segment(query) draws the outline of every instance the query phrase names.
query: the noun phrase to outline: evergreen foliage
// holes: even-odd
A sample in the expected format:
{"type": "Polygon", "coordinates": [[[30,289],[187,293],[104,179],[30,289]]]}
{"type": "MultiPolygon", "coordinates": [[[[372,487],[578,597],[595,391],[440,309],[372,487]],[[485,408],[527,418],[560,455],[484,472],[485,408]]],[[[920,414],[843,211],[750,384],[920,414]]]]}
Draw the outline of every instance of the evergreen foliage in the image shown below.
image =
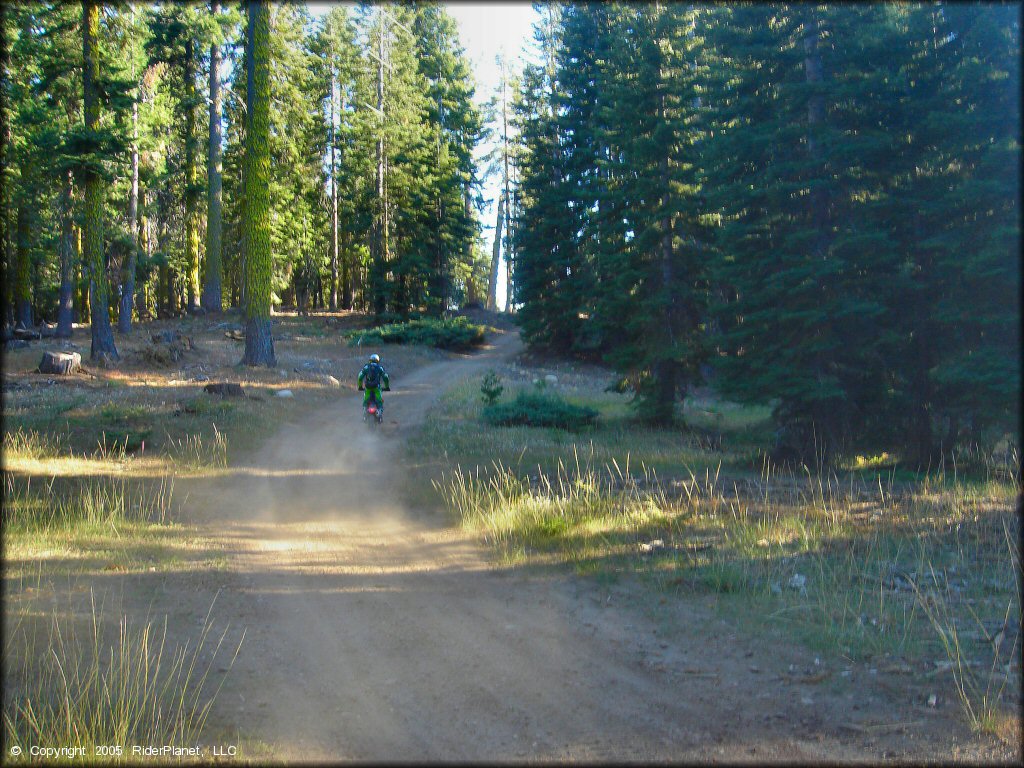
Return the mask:
{"type": "MultiPolygon", "coordinates": [[[[437,3],[338,5],[316,21],[302,4],[259,5],[263,44],[249,63],[242,54],[248,37],[238,3],[68,4],[46,0],[0,5],[0,242],[3,272],[2,319],[6,325],[57,320],[57,334],[71,336],[73,321],[92,323],[93,356],[117,357],[110,328],[112,311],[125,332],[134,318],[167,317],[197,309],[239,308],[254,323],[262,364],[273,359],[270,325],[274,310],[371,310],[381,319],[439,318],[467,303],[497,305],[498,264],[512,265],[510,302],[528,344],[612,364],[635,393],[642,416],[665,423],[692,388],[709,384],[731,399],[772,404],[779,427],[776,456],[796,461],[827,460],[851,450],[896,450],[910,463],[933,464],[960,445],[990,440],[1017,427],[1020,380],[1020,13],[1016,6],[994,4],[537,4],[536,54],[520,73],[506,68],[500,90],[483,111],[475,104],[474,81],[452,17],[437,3]],[[481,236],[482,180],[501,177],[493,250],[481,236]],[[473,156],[484,135],[496,149],[479,161],[473,156]],[[248,63],[267,80],[251,81],[248,63]]],[[[441,322],[430,332],[409,324],[399,335],[443,338],[441,322]]]]}
{"type": "Polygon", "coordinates": [[[641,414],[663,423],[688,388],[710,381],[724,396],[772,405],[780,427],[776,455],[792,461],[826,460],[860,446],[898,448],[906,459],[926,464],[958,445],[1015,430],[1020,379],[1019,348],[1019,13],[1008,6],[887,4],[816,6],[761,4],[702,6],[612,3],[547,6],[537,24],[538,62],[526,69],[517,110],[521,139],[520,207],[515,214],[518,320],[529,343],[583,356],[598,356],[615,366],[640,396],[641,414]]]}
{"type": "Polygon", "coordinates": [[[556,396],[546,394],[521,391],[513,401],[485,406],[482,410],[483,419],[494,426],[514,426],[547,427],[574,431],[593,425],[599,415],[597,411],[588,407],[576,405],[556,396]]]}

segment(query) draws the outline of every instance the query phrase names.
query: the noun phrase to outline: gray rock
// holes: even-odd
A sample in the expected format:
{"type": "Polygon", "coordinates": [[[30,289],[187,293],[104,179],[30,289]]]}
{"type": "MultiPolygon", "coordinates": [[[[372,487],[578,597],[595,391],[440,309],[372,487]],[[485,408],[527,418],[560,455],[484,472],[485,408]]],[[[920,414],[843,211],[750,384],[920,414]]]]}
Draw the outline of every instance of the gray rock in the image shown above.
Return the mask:
{"type": "Polygon", "coordinates": [[[547,374],[544,378],[545,383],[550,386],[555,386],[558,384],[558,380],[557,376],[551,374],[547,374]]]}
{"type": "Polygon", "coordinates": [[[292,398],[294,393],[289,389],[283,389],[278,391],[274,394],[278,397],[287,398],[292,398]]]}
{"type": "Polygon", "coordinates": [[[223,382],[219,383],[213,383],[207,384],[204,388],[205,392],[211,394],[219,394],[225,397],[244,397],[244,393],[240,384],[228,382],[223,382]]]}

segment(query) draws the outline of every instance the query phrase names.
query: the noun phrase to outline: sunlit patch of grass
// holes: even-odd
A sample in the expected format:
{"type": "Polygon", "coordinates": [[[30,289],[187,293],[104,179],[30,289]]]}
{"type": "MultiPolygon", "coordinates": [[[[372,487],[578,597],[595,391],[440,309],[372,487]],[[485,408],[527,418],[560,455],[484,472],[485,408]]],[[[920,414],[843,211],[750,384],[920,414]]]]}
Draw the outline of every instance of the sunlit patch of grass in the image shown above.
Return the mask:
{"type": "Polygon", "coordinates": [[[126,477],[88,478],[70,485],[58,482],[55,476],[45,481],[37,481],[33,487],[32,477],[22,481],[5,472],[4,481],[5,509],[3,518],[6,533],[10,535],[42,533],[57,531],[66,533],[83,526],[116,529],[119,524],[131,522],[162,523],[166,521],[171,504],[173,481],[166,476],[154,484],[134,483],[126,477]]]}

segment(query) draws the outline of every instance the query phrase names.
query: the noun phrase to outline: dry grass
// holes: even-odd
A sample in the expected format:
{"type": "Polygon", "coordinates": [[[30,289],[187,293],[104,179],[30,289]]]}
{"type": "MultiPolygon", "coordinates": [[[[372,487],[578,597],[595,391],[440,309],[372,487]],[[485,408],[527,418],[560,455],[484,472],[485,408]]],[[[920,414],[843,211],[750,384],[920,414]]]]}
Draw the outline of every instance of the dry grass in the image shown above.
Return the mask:
{"type": "MultiPolygon", "coordinates": [[[[210,673],[218,659],[232,650],[225,645],[228,630],[213,634],[212,605],[194,641],[172,649],[167,644],[167,622],[148,622],[136,627],[123,616],[112,638],[93,597],[86,626],[79,626],[72,613],[53,613],[45,641],[20,622],[5,637],[6,674],[3,716],[4,740],[9,755],[20,749],[22,757],[11,762],[39,762],[30,753],[41,750],[81,749],[84,757],[73,762],[153,762],[153,757],[131,755],[130,745],[193,747],[198,743],[214,700],[226,677],[211,691],[210,673]]],[[[240,639],[226,667],[231,668],[242,644],[240,639]]]]}

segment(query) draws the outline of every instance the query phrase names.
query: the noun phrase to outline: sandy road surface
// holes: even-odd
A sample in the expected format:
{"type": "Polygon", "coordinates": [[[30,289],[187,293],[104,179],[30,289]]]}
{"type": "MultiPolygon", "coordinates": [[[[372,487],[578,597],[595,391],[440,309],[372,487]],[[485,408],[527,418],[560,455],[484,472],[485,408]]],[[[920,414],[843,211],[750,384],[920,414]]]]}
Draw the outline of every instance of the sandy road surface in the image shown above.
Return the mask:
{"type": "MultiPolygon", "coordinates": [[[[242,650],[217,701],[212,720],[213,732],[235,732],[270,744],[282,758],[292,760],[605,760],[628,761],[877,759],[884,756],[948,756],[955,743],[938,744],[910,733],[874,736],[845,732],[836,725],[850,721],[851,695],[771,681],[770,672],[802,657],[793,649],[765,648],[758,638],[737,637],[727,625],[695,608],[680,606],[675,617],[688,630],[662,637],[662,627],[633,607],[628,584],[609,589],[571,575],[496,568],[478,543],[445,525],[437,511],[404,508],[393,489],[403,473],[397,458],[405,434],[454,377],[467,376],[518,350],[518,341],[507,334],[481,355],[427,366],[398,382],[388,398],[384,434],[369,434],[351,397],[288,427],[230,476],[189,484],[186,510],[224,553],[225,567],[213,572],[173,574],[152,585],[150,601],[173,607],[178,626],[190,630],[216,595],[215,620],[246,631],[242,650]]],[[[857,700],[887,723],[919,719],[900,703],[858,691],[857,700]]]]}

